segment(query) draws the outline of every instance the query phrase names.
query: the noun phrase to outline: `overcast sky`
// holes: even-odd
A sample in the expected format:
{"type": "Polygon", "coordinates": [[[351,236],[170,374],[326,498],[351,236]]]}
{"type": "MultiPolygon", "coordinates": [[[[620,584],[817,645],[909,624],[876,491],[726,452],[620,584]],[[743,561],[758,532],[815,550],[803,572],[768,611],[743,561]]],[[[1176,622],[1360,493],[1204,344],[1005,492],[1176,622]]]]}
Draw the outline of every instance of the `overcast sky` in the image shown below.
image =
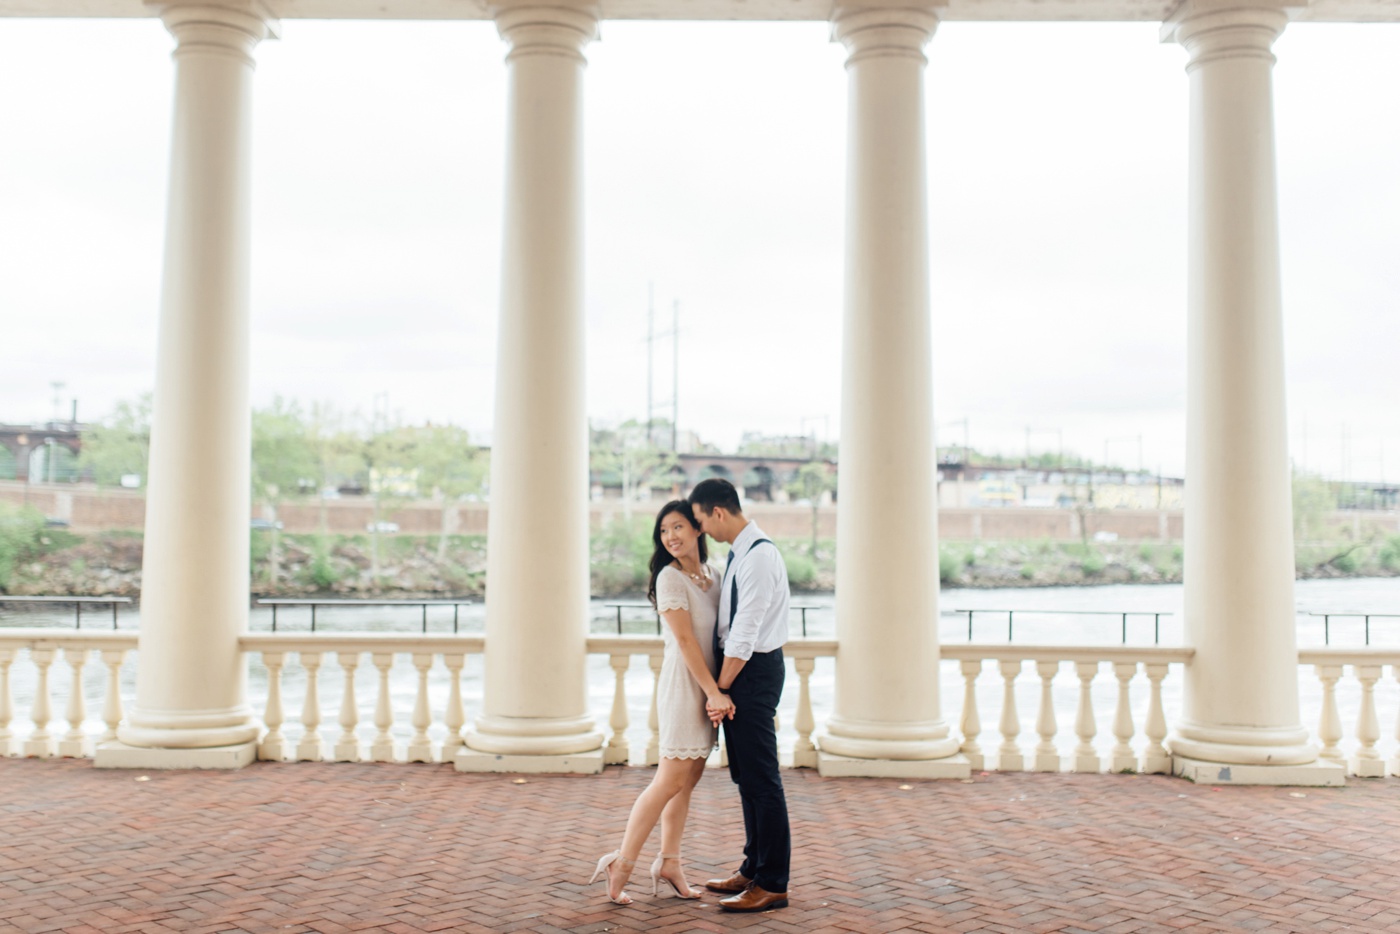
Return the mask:
{"type": "MultiPolygon", "coordinates": [[[[1141,435],[1144,467],[1178,473],[1184,461],[1186,84],[1183,49],[1159,43],[1156,24],[948,24],[931,41],[927,76],[935,397],[940,439],[985,450],[1016,454],[1057,448],[1136,467],[1141,435]]],[[[745,431],[838,436],[845,136],[845,57],[822,24],[673,24],[605,22],[586,75],[588,412],[605,421],[645,415],[648,285],[654,283],[660,329],[681,306],[680,424],[727,448],[745,431]],[[714,368],[723,353],[732,353],[739,375],[714,368]]],[[[283,23],[282,38],[259,47],[254,108],[253,403],[280,395],[370,412],[378,392],[408,421],[454,421],[490,441],[499,264],[505,108],[504,46],[490,23],[283,23]]],[[[0,21],[0,423],[52,416],[54,380],[90,420],[153,386],[172,84],[171,38],[157,21],[0,21]]],[[[1333,475],[1395,479],[1400,466],[1400,26],[1298,25],[1278,41],[1275,77],[1290,426],[1295,463],[1333,475]]],[[[656,400],[670,399],[670,347],[657,345],[656,400]]]]}

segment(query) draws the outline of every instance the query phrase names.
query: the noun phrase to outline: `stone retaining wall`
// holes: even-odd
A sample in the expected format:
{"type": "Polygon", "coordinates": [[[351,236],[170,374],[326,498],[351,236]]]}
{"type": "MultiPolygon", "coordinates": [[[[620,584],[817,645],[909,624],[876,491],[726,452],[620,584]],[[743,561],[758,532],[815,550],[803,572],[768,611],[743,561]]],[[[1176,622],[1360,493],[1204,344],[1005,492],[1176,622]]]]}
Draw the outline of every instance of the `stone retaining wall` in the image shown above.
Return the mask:
{"type": "MultiPolygon", "coordinates": [[[[1093,511],[1039,508],[944,508],[940,510],[939,534],[943,540],[1072,540],[1101,533],[1116,535],[1119,540],[1178,540],[1182,538],[1182,511],[1118,509],[1093,511]]],[[[47,516],[68,521],[75,532],[90,532],[117,529],[141,530],[144,523],[144,495],[134,491],[98,489],[89,485],[52,485],[0,482],[0,501],[27,502],[47,516]]],[[[802,505],[753,503],[748,511],[769,534],[782,538],[808,538],[811,534],[811,508],[802,505]]],[[[324,502],[328,531],[338,534],[362,533],[373,519],[373,504],[365,497],[344,497],[324,502]]],[[[412,504],[385,511],[380,519],[396,523],[403,534],[438,534],[444,520],[440,509],[430,504],[412,504]]],[[[319,530],[321,506],[313,500],[279,505],[277,516],[288,532],[309,533],[319,530]]],[[[468,503],[457,506],[448,516],[450,533],[484,535],[487,528],[487,503],[468,503]]],[[[1377,525],[1388,532],[1400,532],[1400,513],[1347,512],[1348,521],[1377,525]]],[[[607,501],[592,504],[592,524],[597,527],[625,514],[621,503],[607,501]]],[[[818,509],[818,535],[823,538],[835,537],[837,509],[833,506],[818,509]]],[[[650,516],[659,503],[634,505],[632,515],[650,516]]],[[[267,516],[265,509],[255,505],[254,515],[267,516]]]]}

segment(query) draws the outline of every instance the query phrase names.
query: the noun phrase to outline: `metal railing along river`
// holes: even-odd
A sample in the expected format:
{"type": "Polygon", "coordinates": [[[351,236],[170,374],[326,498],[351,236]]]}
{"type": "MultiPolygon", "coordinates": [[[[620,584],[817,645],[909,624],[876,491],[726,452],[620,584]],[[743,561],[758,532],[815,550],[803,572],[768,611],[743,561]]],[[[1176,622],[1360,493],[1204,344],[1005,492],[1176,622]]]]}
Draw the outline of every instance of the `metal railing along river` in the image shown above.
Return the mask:
{"type": "Polygon", "coordinates": [[[452,633],[459,633],[460,607],[479,603],[469,599],[414,600],[410,599],[363,600],[342,599],[260,598],[254,601],[256,605],[271,608],[271,632],[278,632],[278,608],[309,608],[309,632],[317,632],[317,608],[337,608],[410,607],[422,609],[421,632],[428,633],[428,607],[452,607],[452,633]]]}
{"type": "Polygon", "coordinates": [[[1014,642],[1014,616],[1019,613],[1023,618],[1027,616],[1112,617],[1121,619],[1121,644],[1128,645],[1129,618],[1151,617],[1153,621],[1153,645],[1160,644],[1162,617],[1175,615],[1169,611],[1106,611],[1084,610],[1014,610],[980,608],[945,610],[942,615],[966,615],[968,639],[971,643],[974,637],[973,623],[975,614],[1006,615],[1007,643],[1014,642]]]}
{"type": "Polygon", "coordinates": [[[0,596],[0,605],[21,606],[51,606],[74,605],[74,629],[81,629],[82,619],[82,610],[84,606],[111,606],[112,630],[118,629],[118,609],[133,604],[132,599],[127,597],[40,596],[0,596]]]}
{"type": "Polygon", "coordinates": [[[1390,613],[1334,612],[1310,612],[1309,616],[1322,618],[1324,627],[1324,644],[1330,646],[1331,620],[1335,618],[1340,619],[1362,619],[1364,627],[1364,644],[1368,647],[1371,643],[1371,619],[1400,619],[1400,614],[1390,613]]]}

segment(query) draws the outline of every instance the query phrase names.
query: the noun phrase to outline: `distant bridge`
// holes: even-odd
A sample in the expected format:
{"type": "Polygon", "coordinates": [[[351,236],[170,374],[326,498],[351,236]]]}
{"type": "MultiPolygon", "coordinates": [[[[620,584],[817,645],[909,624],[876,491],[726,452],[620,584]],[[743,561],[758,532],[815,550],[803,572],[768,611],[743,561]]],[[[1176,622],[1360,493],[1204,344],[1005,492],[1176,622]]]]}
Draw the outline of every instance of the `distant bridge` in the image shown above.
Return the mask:
{"type": "Polygon", "coordinates": [[[4,453],[0,453],[0,479],[30,480],[31,459],[35,452],[46,447],[61,446],[75,458],[81,452],[81,434],[88,426],[77,422],[52,421],[33,425],[0,425],[0,446],[4,453]]]}
{"type": "MultiPolygon", "coordinates": [[[[710,477],[720,477],[743,489],[746,499],[760,501],[773,501],[775,492],[792,482],[800,468],[813,461],[806,457],[729,455],[710,453],[687,453],[678,455],[678,465],[671,473],[682,496],[695,484],[710,477]]],[[[833,473],[836,468],[834,463],[823,461],[833,473]]]]}

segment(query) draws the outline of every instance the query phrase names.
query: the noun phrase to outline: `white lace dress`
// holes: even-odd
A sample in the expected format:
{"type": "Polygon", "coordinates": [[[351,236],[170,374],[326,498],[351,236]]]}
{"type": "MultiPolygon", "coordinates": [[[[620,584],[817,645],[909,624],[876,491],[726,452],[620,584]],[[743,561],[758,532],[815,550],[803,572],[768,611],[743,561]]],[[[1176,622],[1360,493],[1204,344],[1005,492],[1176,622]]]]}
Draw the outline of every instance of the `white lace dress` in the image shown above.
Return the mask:
{"type": "MultiPolygon", "coordinates": [[[[686,665],[671,627],[663,622],[664,654],[657,690],[657,706],[659,726],[659,752],[661,757],[689,759],[707,757],[716,743],[717,731],[711,724],[705,711],[706,696],[686,665]]],[[[708,590],[703,590],[682,571],[668,565],[658,574],[656,595],[658,611],[681,609],[689,611],[693,631],[707,666],[714,670],[713,635],[716,624],[719,596],[719,582],[714,572],[708,590]]]]}

